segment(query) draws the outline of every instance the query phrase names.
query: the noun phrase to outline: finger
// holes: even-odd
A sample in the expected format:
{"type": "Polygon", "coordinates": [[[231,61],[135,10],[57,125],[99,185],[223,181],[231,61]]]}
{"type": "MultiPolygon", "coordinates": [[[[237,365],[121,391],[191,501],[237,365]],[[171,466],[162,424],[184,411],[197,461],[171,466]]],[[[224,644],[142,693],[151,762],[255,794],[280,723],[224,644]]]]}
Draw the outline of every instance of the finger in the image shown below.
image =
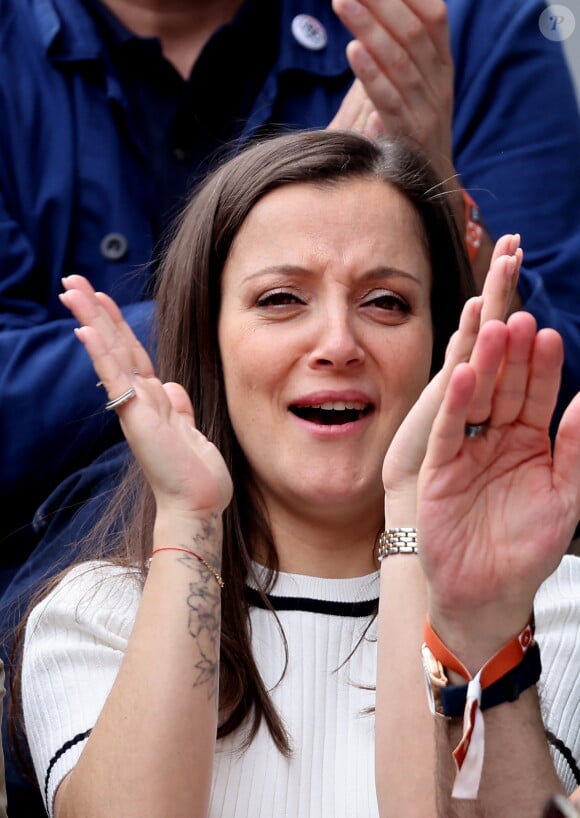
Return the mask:
{"type": "Polygon", "coordinates": [[[120,309],[114,300],[108,294],[101,292],[96,292],[95,297],[103,308],[107,311],[113,322],[120,339],[129,351],[131,356],[131,368],[144,377],[154,377],[155,374],[152,362],[149,355],[136,336],[131,328],[125,320],[120,309]]]}
{"type": "Polygon", "coordinates": [[[476,386],[476,373],[469,363],[460,363],[452,372],[439,410],[434,420],[424,461],[424,468],[437,468],[454,459],[460,451],[465,441],[465,426],[476,386]]]}
{"type": "Polygon", "coordinates": [[[469,424],[478,424],[488,420],[491,416],[495,384],[507,345],[508,333],[507,326],[499,320],[490,320],[481,327],[470,359],[470,364],[475,374],[476,384],[470,406],[468,420],[469,424]]]}
{"type": "Polygon", "coordinates": [[[452,336],[448,344],[445,355],[445,361],[443,369],[451,371],[458,363],[468,361],[473,350],[479,329],[483,303],[483,296],[475,296],[467,300],[461,312],[458,330],[452,336]]]}
{"type": "MultiPolygon", "coordinates": [[[[399,461],[403,462],[404,458],[414,467],[418,469],[425,454],[429,431],[440,406],[451,375],[458,364],[470,360],[478,336],[485,295],[470,298],[465,304],[461,314],[458,329],[450,339],[446,352],[444,366],[432,379],[408,414],[401,428],[392,441],[385,462],[384,481],[388,482],[388,475],[393,465],[400,471],[399,461]]],[[[492,280],[487,284],[493,298],[494,288],[503,290],[502,278],[503,268],[492,272],[492,280]]],[[[511,237],[507,236],[499,247],[500,251],[508,249],[511,237]]],[[[496,302],[503,318],[504,302],[500,297],[496,302]]],[[[488,309],[489,321],[494,310],[488,309]]],[[[490,375],[490,384],[494,381],[490,375]]]]}
{"type": "Polygon", "coordinates": [[[191,400],[183,386],[174,382],[168,382],[162,385],[174,410],[178,413],[190,419],[192,426],[195,426],[194,412],[191,400]]]}
{"type": "MultiPolygon", "coordinates": [[[[120,365],[117,356],[111,352],[98,330],[91,326],[86,325],[75,329],[76,337],[81,341],[90,357],[98,377],[100,385],[104,386],[109,400],[115,400],[121,396],[127,394],[134,386],[135,377],[127,367],[120,365]]],[[[127,405],[128,401],[117,408],[120,410],[127,405]]]]}
{"type": "Polygon", "coordinates": [[[72,288],[59,295],[61,301],[72,313],[82,326],[92,327],[102,338],[110,352],[116,356],[118,366],[129,374],[136,370],[147,376],[152,376],[153,368],[148,355],[124,319],[118,307],[110,297],[103,294],[95,293],[86,280],[80,289],[72,288]]]}
{"type": "Polygon", "coordinates": [[[519,234],[515,233],[516,234],[504,234],[496,240],[490,261],[490,265],[498,258],[503,255],[513,255],[520,244],[521,239],[519,234]]]}
{"type": "Polygon", "coordinates": [[[89,280],[84,276],[77,274],[72,274],[61,279],[61,282],[65,290],[77,289],[82,291],[89,295],[95,292],[89,280]]]}
{"type": "MultiPolygon", "coordinates": [[[[61,301],[67,306],[82,325],[80,329],[75,330],[77,337],[84,345],[92,361],[95,370],[99,378],[99,384],[105,387],[109,400],[115,400],[135,387],[135,370],[132,349],[119,328],[124,323],[118,308],[110,298],[105,308],[86,281],[81,283],[81,289],[70,289],[60,295],[61,301]]],[[[129,329],[128,336],[134,345],[135,339],[129,329]]]]}
{"type": "MultiPolygon", "coordinates": [[[[393,69],[380,64],[375,58],[372,52],[358,40],[353,40],[347,45],[346,53],[351,69],[361,84],[370,102],[375,109],[380,112],[383,131],[390,135],[409,132],[414,127],[400,89],[395,83],[392,76],[393,69]]],[[[398,45],[394,45],[401,55],[399,61],[409,61],[398,45]]],[[[418,73],[414,72],[415,82],[421,82],[418,73]]],[[[410,65],[405,71],[411,71],[410,65]]],[[[391,57],[394,61],[393,54],[391,49],[391,57]]]]}
{"type": "Polygon", "coordinates": [[[354,130],[364,134],[369,117],[374,111],[374,107],[359,79],[355,79],[349,90],[345,96],[337,112],[327,127],[330,129],[337,129],[354,130]]]}
{"type": "MultiPolygon", "coordinates": [[[[444,15],[433,14],[424,3],[410,3],[405,0],[392,0],[388,3],[371,0],[363,0],[359,4],[349,3],[350,19],[344,21],[361,45],[361,51],[354,49],[348,54],[351,67],[364,83],[370,97],[380,110],[384,108],[380,96],[378,79],[381,75],[389,80],[403,102],[399,112],[406,111],[412,117],[416,111],[436,111],[437,117],[444,111],[451,113],[453,90],[453,63],[450,51],[448,30],[444,4],[440,4],[444,15]],[[372,71],[370,60],[365,59],[365,51],[376,64],[378,71],[372,71]]],[[[431,8],[437,7],[438,3],[433,2],[431,8]]]]}
{"type": "MultiPolygon", "coordinates": [[[[96,372],[107,393],[110,402],[133,391],[134,393],[130,398],[117,406],[113,407],[123,422],[134,405],[146,406],[154,410],[159,419],[168,419],[172,411],[171,392],[167,392],[157,377],[144,377],[126,368],[123,361],[120,365],[118,355],[109,348],[106,341],[94,327],[84,326],[75,330],[75,334],[84,346],[92,361],[96,372]],[[132,397],[138,398],[138,405],[133,402],[132,397]]],[[[179,400],[180,413],[185,414],[192,420],[193,414],[187,395],[183,390],[185,397],[181,396],[179,400]]],[[[130,443],[132,437],[127,427],[123,425],[125,435],[130,443]]],[[[182,388],[175,384],[176,391],[182,388]]]]}
{"type": "Polygon", "coordinates": [[[482,311],[482,324],[493,319],[505,320],[508,313],[517,284],[523,256],[519,243],[519,234],[509,234],[501,237],[496,244],[482,291],[484,302],[484,307],[482,311]]]}
{"type": "Polygon", "coordinates": [[[542,329],[536,334],[533,346],[530,364],[530,371],[525,400],[519,419],[525,424],[538,429],[547,431],[556,405],[561,376],[561,370],[563,363],[563,344],[560,336],[554,329],[542,329]]]}
{"type": "Polygon", "coordinates": [[[333,6],[337,14],[353,34],[373,56],[382,69],[388,72],[393,71],[393,76],[404,74],[411,64],[419,79],[423,80],[423,85],[431,83],[439,66],[444,65],[452,67],[447,19],[444,4],[439,0],[432,0],[428,3],[413,3],[406,0],[390,0],[389,4],[380,0],[363,0],[359,2],[334,0],[333,6]]]}
{"type": "Polygon", "coordinates": [[[509,332],[507,346],[500,372],[497,379],[491,414],[494,426],[513,423],[520,416],[526,395],[531,356],[535,339],[537,326],[534,318],[530,313],[522,312],[515,313],[508,319],[507,326],[509,332]]]}
{"type": "Polygon", "coordinates": [[[394,492],[402,476],[415,479],[425,455],[430,431],[441,404],[450,378],[458,363],[469,361],[478,331],[482,301],[481,296],[470,298],[466,303],[461,314],[459,327],[449,343],[443,368],[433,377],[407,415],[388,448],[383,467],[383,483],[387,492],[394,492]]]}
{"type": "MultiPolygon", "coordinates": [[[[452,63],[450,40],[450,33],[447,8],[447,4],[441,0],[400,0],[398,8],[392,7],[395,19],[401,20],[400,13],[406,9],[414,15],[415,19],[420,21],[424,29],[428,34],[439,60],[444,63],[452,63]]],[[[385,12],[387,4],[382,0],[365,0],[369,8],[385,12]]],[[[403,24],[403,31],[407,30],[413,32],[414,21],[409,17],[403,24]],[[405,27],[411,25],[410,29],[405,27]]]]}

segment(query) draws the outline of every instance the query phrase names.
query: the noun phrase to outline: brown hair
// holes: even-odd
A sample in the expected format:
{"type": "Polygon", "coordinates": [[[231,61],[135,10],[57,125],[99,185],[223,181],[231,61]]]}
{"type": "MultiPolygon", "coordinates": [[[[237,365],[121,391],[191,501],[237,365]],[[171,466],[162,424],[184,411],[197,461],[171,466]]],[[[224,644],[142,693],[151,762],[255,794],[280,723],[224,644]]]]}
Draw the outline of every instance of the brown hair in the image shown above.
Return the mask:
{"type": "MultiPolygon", "coordinates": [[[[251,545],[258,537],[269,553],[270,585],[262,589],[263,601],[277,570],[276,551],[266,516],[255,493],[249,490],[248,466],[232,430],[227,409],[217,335],[222,270],[233,241],[253,206],[270,191],[295,182],[331,186],[356,178],[377,179],[395,187],[411,202],[419,215],[424,234],[416,239],[425,242],[432,269],[431,307],[433,326],[432,374],[441,367],[446,345],[457,325],[463,303],[475,290],[467,257],[444,188],[428,161],[404,142],[395,140],[373,141],[353,132],[323,130],[294,132],[256,142],[214,170],[200,186],[177,223],[159,270],[155,293],[157,307],[155,347],[157,372],[162,381],[177,381],[185,387],[191,397],[198,427],[220,449],[234,481],[234,498],[225,513],[222,572],[227,588],[222,597],[222,621],[220,671],[220,723],[218,736],[227,735],[248,719],[248,744],[264,718],[276,744],[284,752],[288,751],[288,739],[259,673],[252,654],[245,588],[246,579],[252,572],[251,545]]],[[[145,578],[145,564],[151,550],[155,503],[139,470],[134,464],[129,470],[112,507],[91,538],[86,558],[113,553],[122,564],[141,564],[145,578]]]]}

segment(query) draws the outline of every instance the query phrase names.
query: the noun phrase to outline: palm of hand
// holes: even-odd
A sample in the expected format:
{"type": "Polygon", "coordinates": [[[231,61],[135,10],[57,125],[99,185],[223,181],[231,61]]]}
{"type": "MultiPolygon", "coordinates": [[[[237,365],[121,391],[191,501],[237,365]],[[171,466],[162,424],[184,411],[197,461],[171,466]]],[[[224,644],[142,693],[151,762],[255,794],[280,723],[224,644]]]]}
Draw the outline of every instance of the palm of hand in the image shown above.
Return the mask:
{"type": "Polygon", "coordinates": [[[432,596],[451,608],[471,610],[502,599],[509,608],[527,607],[544,578],[556,568],[562,555],[562,542],[570,539],[573,510],[554,482],[549,438],[545,432],[515,422],[496,429],[491,428],[478,440],[466,440],[460,452],[446,463],[435,466],[424,464],[419,475],[419,519],[422,562],[432,589],[432,596]]]}
{"type": "Polygon", "coordinates": [[[158,508],[187,512],[214,511],[220,514],[230,502],[232,494],[232,482],[226,465],[218,449],[196,428],[189,398],[183,388],[176,384],[162,384],[157,378],[136,378],[137,399],[125,409],[121,421],[124,433],[142,467],[154,493],[158,508]]]}
{"type": "Polygon", "coordinates": [[[66,292],[59,297],[81,324],[76,336],[84,344],[100,380],[110,399],[134,389],[135,397],[116,408],[123,431],[153,490],[158,510],[163,509],[185,514],[213,512],[221,513],[231,500],[233,484],[220,452],[196,429],[191,401],[185,389],[176,383],[162,384],[155,374],[151,359],[125,320],[117,304],[105,293],[96,293],[90,283],[83,276],[73,275],[64,280],[66,292]]]}

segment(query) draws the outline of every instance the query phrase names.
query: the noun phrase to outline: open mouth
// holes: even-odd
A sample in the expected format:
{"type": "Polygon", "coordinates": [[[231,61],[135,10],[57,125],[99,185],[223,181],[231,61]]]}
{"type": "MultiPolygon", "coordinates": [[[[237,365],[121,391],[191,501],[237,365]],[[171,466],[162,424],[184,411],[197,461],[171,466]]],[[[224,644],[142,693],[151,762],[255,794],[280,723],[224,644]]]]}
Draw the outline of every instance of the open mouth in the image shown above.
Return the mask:
{"type": "Polygon", "coordinates": [[[290,406],[290,411],[298,417],[311,423],[327,426],[342,425],[358,421],[371,412],[373,408],[371,404],[366,404],[359,402],[330,402],[317,405],[307,405],[302,406],[294,405],[290,406]]]}

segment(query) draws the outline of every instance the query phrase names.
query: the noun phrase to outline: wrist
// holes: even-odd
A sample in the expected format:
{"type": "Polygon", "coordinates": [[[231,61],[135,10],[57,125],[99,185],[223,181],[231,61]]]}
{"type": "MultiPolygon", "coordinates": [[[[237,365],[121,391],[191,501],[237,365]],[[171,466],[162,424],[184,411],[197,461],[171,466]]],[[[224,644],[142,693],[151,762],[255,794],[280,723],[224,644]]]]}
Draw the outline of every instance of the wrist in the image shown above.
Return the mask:
{"type": "MultiPolygon", "coordinates": [[[[522,631],[531,618],[530,613],[515,616],[499,615],[494,611],[479,610],[468,615],[452,618],[428,605],[428,618],[433,628],[443,642],[454,655],[458,657],[470,673],[474,674],[506,644],[522,631]]],[[[461,683],[459,675],[454,674],[450,679],[451,683],[461,683]]]]}
{"type": "Polygon", "coordinates": [[[221,560],[222,535],[223,531],[221,515],[216,512],[182,513],[178,514],[161,512],[157,514],[153,532],[153,551],[157,548],[172,546],[188,549],[193,552],[200,553],[204,556],[211,555],[221,560]]]}
{"type": "Polygon", "coordinates": [[[417,533],[417,529],[413,527],[395,527],[391,528],[387,528],[380,534],[377,551],[377,558],[381,563],[388,557],[402,554],[406,554],[414,556],[418,556],[417,533]]]}
{"type": "Polygon", "coordinates": [[[409,486],[405,488],[399,487],[396,489],[385,488],[385,499],[384,503],[385,517],[385,528],[404,527],[416,527],[417,509],[417,481],[415,476],[409,486]]]}
{"type": "Polygon", "coordinates": [[[463,734],[453,753],[457,771],[452,793],[452,798],[477,799],[483,766],[485,747],[485,724],[482,714],[484,709],[516,700],[520,694],[538,681],[541,670],[539,650],[534,640],[534,625],[532,617],[524,628],[490,657],[474,672],[470,671],[456,654],[445,644],[428,619],[425,624],[422,656],[429,700],[432,712],[448,718],[458,717],[463,709],[463,734]],[[450,684],[450,670],[462,677],[463,684],[453,688],[450,684]]]}

